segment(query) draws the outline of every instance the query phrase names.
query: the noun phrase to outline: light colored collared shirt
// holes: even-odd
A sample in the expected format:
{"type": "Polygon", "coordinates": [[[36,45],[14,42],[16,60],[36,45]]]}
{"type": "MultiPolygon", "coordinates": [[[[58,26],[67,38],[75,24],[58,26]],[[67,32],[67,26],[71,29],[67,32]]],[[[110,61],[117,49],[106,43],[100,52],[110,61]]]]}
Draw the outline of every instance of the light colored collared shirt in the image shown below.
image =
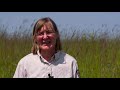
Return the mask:
{"type": "Polygon", "coordinates": [[[27,55],[20,60],[18,64],[14,75],[13,78],[79,78],[79,75],[77,61],[73,57],[68,54],[67,54],[62,51],[57,52],[51,59],[49,62],[43,58],[39,52],[39,50],[36,55],[33,55],[33,53],[31,53],[27,55]]]}

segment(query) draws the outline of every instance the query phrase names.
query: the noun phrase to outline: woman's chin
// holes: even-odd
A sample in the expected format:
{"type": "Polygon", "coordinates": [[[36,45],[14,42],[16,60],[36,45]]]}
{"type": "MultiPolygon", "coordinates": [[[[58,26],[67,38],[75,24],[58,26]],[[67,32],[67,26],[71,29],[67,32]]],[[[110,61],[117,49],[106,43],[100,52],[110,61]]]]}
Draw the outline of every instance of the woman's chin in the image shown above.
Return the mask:
{"type": "Polygon", "coordinates": [[[52,46],[43,46],[42,45],[41,50],[45,50],[46,51],[52,49],[52,46]]]}
{"type": "Polygon", "coordinates": [[[50,50],[50,47],[44,47],[40,49],[47,51],[45,50],[50,50]]]}

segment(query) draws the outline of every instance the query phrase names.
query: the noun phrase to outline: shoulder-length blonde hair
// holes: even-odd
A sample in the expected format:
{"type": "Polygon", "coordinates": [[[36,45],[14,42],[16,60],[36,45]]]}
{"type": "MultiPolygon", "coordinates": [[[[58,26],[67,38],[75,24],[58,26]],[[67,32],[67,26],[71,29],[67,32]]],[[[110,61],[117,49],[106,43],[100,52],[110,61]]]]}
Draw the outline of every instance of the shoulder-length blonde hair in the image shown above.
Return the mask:
{"type": "Polygon", "coordinates": [[[43,18],[42,18],[38,20],[35,24],[33,28],[33,45],[31,50],[33,54],[37,54],[38,49],[39,49],[37,44],[36,37],[38,30],[40,30],[43,25],[47,23],[47,25],[51,25],[50,26],[55,32],[58,36],[57,41],[56,39],[56,43],[55,50],[56,52],[62,49],[60,38],[59,32],[57,27],[55,23],[51,18],[47,17],[43,18]]]}

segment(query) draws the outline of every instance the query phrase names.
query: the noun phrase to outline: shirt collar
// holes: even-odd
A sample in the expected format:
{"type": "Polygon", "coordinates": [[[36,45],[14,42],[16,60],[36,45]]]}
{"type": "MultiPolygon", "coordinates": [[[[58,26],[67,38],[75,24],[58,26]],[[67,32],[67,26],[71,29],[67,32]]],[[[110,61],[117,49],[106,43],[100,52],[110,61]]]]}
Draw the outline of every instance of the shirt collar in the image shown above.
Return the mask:
{"type": "Polygon", "coordinates": [[[55,56],[52,56],[51,60],[49,62],[43,58],[39,51],[38,49],[37,54],[40,58],[41,61],[47,64],[50,64],[50,62],[59,60],[61,53],[59,50],[58,52],[53,55],[55,56]]]}

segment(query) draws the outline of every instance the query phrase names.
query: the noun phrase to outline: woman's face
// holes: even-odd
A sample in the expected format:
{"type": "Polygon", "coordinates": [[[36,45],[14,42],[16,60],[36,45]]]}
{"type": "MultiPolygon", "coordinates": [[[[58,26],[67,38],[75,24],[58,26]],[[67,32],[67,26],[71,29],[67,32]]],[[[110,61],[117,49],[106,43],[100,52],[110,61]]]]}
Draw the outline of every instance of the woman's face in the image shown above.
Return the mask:
{"type": "Polygon", "coordinates": [[[49,26],[45,25],[43,25],[43,27],[39,30],[38,30],[36,38],[37,42],[37,45],[38,43],[40,50],[41,48],[41,52],[43,50],[44,51],[53,49],[51,50],[55,50],[56,41],[57,37],[57,35],[53,29],[49,26]]]}

